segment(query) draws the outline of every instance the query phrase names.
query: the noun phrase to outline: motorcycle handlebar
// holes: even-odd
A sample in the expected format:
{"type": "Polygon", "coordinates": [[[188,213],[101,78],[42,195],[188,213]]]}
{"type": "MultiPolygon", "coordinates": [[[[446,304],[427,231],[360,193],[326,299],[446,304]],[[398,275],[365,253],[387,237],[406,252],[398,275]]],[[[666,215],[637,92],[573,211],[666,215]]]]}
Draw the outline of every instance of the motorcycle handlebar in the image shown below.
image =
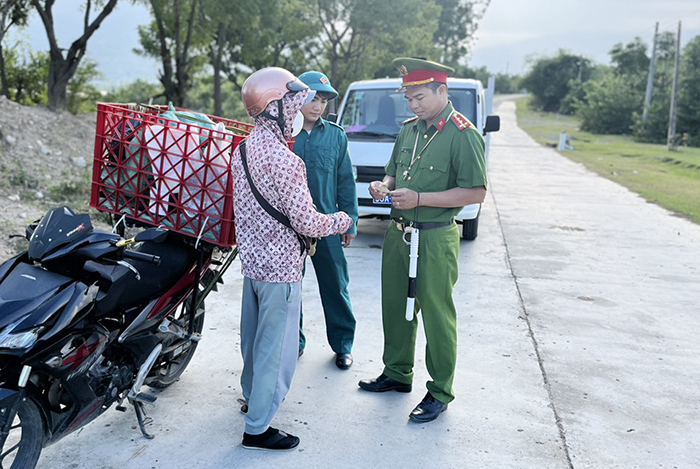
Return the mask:
{"type": "Polygon", "coordinates": [[[146,262],[151,263],[156,265],[160,264],[161,259],[160,256],[144,253],[137,251],[129,250],[125,250],[123,254],[124,258],[128,258],[132,259],[146,262]]]}

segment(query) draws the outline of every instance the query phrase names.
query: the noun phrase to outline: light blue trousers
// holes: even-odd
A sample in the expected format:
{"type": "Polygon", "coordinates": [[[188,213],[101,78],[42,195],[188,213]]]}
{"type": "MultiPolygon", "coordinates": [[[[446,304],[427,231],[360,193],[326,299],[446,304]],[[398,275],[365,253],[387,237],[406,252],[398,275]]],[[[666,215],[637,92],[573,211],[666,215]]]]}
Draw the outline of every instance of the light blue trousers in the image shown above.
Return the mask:
{"type": "Polygon", "coordinates": [[[288,392],[294,373],[298,356],[299,328],[301,297],[301,282],[293,283],[270,283],[255,280],[245,277],[243,286],[241,324],[241,347],[244,364],[241,380],[242,391],[248,406],[248,411],[245,416],[245,432],[252,435],[260,434],[267,430],[271,421],[288,392]]]}

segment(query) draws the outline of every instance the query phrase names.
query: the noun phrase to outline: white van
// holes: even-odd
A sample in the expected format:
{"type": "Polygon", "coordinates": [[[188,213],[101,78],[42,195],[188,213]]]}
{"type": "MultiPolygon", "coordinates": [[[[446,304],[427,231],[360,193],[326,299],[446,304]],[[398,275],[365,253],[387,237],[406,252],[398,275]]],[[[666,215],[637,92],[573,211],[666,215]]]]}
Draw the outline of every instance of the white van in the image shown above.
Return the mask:
{"type": "MultiPolygon", "coordinates": [[[[401,79],[380,79],[354,82],[349,86],[340,106],[337,121],[344,129],[348,136],[349,150],[355,174],[360,217],[375,217],[388,218],[391,204],[387,198],[380,201],[373,200],[369,193],[369,183],[376,180],[382,180],[385,175],[384,168],[390,158],[394,142],[403,121],[414,116],[409,108],[403,92],[396,91],[401,87],[401,79]]],[[[455,109],[468,118],[486,138],[486,162],[488,167],[489,139],[487,133],[499,130],[500,122],[499,116],[489,116],[491,100],[487,98],[482,84],[479,80],[448,78],[448,95],[455,109]]],[[[477,235],[480,204],[474,204],[465,207],[455,219],[463,225],[462,237],[472,241],[477,235]]],[[[491,84],[488,98],[492,97],[493,84],[491,84]]]]}

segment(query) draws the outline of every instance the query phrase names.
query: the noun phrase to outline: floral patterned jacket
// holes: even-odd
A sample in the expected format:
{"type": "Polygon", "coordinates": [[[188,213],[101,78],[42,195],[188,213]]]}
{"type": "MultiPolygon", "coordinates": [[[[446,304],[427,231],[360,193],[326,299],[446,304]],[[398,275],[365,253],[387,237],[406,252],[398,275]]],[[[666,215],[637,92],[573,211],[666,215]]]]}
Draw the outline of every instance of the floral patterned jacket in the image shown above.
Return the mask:
{"type": "MultiPolygon", "coordinates": [[[[255,119],[255,126],[246,141],[246,155],[251,177],[260,194],[274,207],[289,218],[291,224],[298,233],[315,238],[344,233],[352,226],[353,221],[346,213],[320,214],[314,207],[308,186],[304,162],[289,149],[286,140],[291,137],[293,119],[303,104],[308,92],[303,91],[286,95],[282,100],[282,110],[284,118],[284,133],[276,121],[260,116],[255,119]]],[[[239,145],[231,159],[233,177],[236,238],[239,247],[243,275],[252,279],[274,283],[291,283],[300,281],[306,253],[301,254],[299,240],[293,231],[283,225],[264,210],[252,193],[242,165],[239,145]]],[[[272,101],[265,110],[274,117],[279,115],[278,101],[272,101]]]]}

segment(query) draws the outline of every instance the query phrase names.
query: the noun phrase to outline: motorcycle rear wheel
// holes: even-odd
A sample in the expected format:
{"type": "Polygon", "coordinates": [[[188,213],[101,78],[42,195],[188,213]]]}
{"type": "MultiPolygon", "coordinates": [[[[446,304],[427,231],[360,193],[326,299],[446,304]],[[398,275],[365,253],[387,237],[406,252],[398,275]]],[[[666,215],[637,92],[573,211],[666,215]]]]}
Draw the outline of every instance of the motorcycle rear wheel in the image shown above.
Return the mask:
{"type": "MultiPolygon", "coordinates": [[[[165,388],[177,381],[188,365],[196,350],[198,342],[186,340],[179,340],[181,346],[173,351],[164,354],[160,356],[156,366],[154,368],[155,376],[147,381],[148,385],[154,388],[161,389],[165,388]]],[[[180,306],[174,318],[186,331],[189,326],[189,315],[185,307],[180,306]]],[[[202,303],[195,318],[193,331],[200,334],[203,329],[205,312],[204,303],[202,303]]],[[[188,297],[184,303],[191,301],[191,297],[188,297]]]]}
{"type": "Polygon", "coordinates": [[[0,469],[34,469],[38,461],[41,451],[44,432],[42,421],[37,405],[30,399],[26,398],[21,403],[16,417],[15,417],[7,439],[0,450],[0,469]]]}

